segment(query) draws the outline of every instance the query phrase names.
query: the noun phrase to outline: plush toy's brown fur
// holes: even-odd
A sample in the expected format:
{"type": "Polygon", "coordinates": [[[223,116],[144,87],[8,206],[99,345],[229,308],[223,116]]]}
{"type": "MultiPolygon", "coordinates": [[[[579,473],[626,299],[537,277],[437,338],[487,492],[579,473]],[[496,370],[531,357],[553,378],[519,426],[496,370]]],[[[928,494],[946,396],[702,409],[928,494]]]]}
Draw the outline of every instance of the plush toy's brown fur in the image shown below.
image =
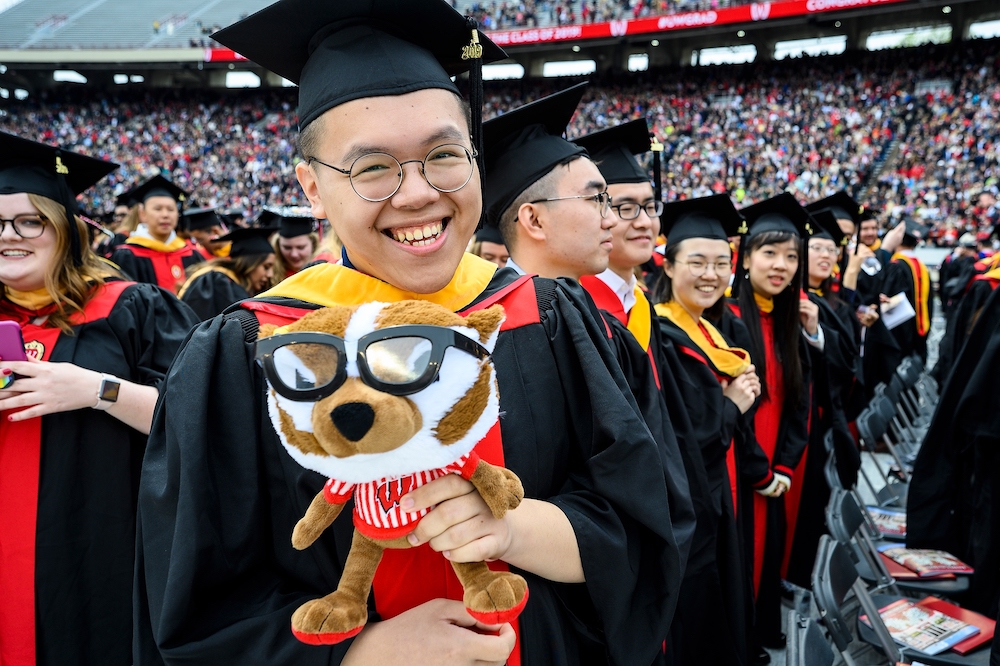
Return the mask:
{"type": "MultiPolygon", "coordinates": [[[[407,397],[384,394],[351,377],[313,410],[313,433],[299,432],[288,415],[281,411],[280,427],[287,443],[304,452],[325,456],[346,457],[359,453],[383,453],[401,446],[422,428],[421,412],[407,397]],[[371,429],[358,441],[351,441],[339,432],[329,416],[338,405],[363,402],[377,414],[371,429]]],[[[338,642],[358,633],[367,621],[367,601],[376,570],[385,548],[410,548],[405,537],[388,540],[372,539],[355,530],[352,545],[336,592],[303,604],[292,616],[293,631],[303,641],[316,644],[338,642]]],[[[527,595],[525,579],[513,573],[492,571],[484,563],[451,563],[465,591],[464,604],[476,618],[507,621],[521,611],[527,595]]],[[[415,300],[387,305],[376,318],[376,328],[408,324],[473,327],[484,344],[495,333],[504,317],[503,308],[497,306],[462,317],[439,306],[415,300]]],[[[490,395],[491,374],[488,359],[483,361],[475,384],[440,421],[433,433],[443,446],[459,441],[482,416],[490,395]]],[[[524,494],[519,478],[508,470],[480,461],[470,479],[496,518],[502,518],[509,509],[517,508],[524,494]]],[[[345,505],[329,503],[322,492],[318,493],[293,531],[292,544],[299,551],[309,546],[337,519],[345,505]]],[[[327,308],[310,314],[283,330],[325,332],[342,337],[356,307],[327,308]]],[[[276,328],[272,326],[261,326],[260,337],[274,335],[276,328]]]]}

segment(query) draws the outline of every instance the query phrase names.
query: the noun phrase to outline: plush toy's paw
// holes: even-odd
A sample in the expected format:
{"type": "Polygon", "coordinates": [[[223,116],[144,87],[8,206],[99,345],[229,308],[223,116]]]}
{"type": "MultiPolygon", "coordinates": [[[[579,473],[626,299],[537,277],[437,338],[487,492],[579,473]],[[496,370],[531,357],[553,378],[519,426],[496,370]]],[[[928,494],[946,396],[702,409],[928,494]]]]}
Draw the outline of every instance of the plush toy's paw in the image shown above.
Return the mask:
{"type": "Polygon", "coordinates": [[[528,597],[528,590],[526,582],[521,576],[507,572],[493,572],[484,588],[473,587],[465,589],[464,602],[467,611],[472,617],[485,624],[496,625],[510,622],[518,616],[526,604],[528,597]]]}
{"type": "Polygon", "coordinates": [[[338,591],[323,598],[312,600],[299,607],[292,616],[292,631],[296,638],[305,643],[313,645],[325,645],[339,643],[358,634],[366,624],[368,615],[367,604],[352,598],[338,591]]]}
{"type": "Polygon", "coordinates": [[[503,488],[503,495],[506,500],[507,508],[514,509],[518,507],[524,496],[524,492],[522,484],[520,480],[515,473],[508,469],[504,468],[499,468],[503,481],[502,490],[503,488]]]}

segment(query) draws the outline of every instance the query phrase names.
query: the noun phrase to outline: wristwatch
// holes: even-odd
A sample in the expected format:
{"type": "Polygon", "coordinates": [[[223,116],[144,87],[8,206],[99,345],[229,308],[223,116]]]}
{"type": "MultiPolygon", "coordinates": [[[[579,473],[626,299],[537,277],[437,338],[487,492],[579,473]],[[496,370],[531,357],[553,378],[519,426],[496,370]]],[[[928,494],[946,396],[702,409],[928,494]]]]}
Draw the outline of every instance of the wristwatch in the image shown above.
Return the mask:
{"type": "Polygon", "coordinates": [[[121,385],[121,381],[112,375],[102,374],[102,381],[97,396],[97,401],[93,408],[101,411],[106,410],[116,403],[118,398],[121,385]]]}

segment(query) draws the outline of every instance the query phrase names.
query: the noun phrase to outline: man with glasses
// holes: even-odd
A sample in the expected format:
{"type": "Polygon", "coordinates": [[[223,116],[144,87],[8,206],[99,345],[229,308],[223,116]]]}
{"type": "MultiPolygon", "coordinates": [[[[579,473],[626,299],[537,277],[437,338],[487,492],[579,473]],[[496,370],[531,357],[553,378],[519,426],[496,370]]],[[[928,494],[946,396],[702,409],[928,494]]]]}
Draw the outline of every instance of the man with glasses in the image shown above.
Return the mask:
{"type": "MultiPolygon", "coordinates": [[[[327,219],[345,245],[341,263],[315,265],[193,330],[164,383],[144,462],[137,519],[135,662],[139,664],[438,664],[649,664],[661,644],[680,582],[659,451],[629,395],[604,333],[576,284],[523,277],[465,252],[483,210],[480,108],[467,109],[451,78],[505,56],[444,0],[338,0],[282,0],[213,36],[221,43],[298,85],[301,161],[295,171],[316,219],[327,219]],[[316,645],[297,641],[289,625],[294,610],[329,593],[340,580],[354,532],[350,521],[338,520],[303,553],[291,548],[291,533],[326,481],[292,461],[270,423],[264,371],[254,360],[260,329],[286,325],[325,305],[361,309],[369,302],[394,303],[413,299],[437,303],[459,314],[499,302],[507,313],[492,354],[499,386],[502,442],[481,440],[476,454],[519,475],[526,495],[520,506],[497,520],[469,481],[448,473],[391,501],[407,512],[430,511],[406,538],[412,548],[386,550],[370,593],[375,602],[363,631],[334,645],[321,604],[313,603],[316,645]],[[485,561],[516,570],[527,580],[531,598],[515,623],[485,626],[466,612],[451,562],[485,561]]],[[[599,221],[604,183],[595,167],[582,194],[594,200],[544,203],[551,208],[578,204],[599,221]]],[[[356,363],[347,363],[348,376],[366,382],[356,363]]],[[[349,340],[346,323],[330,333],[349,340]]],[[[316,423],[340,429],[333,415],[316,423]]]]}

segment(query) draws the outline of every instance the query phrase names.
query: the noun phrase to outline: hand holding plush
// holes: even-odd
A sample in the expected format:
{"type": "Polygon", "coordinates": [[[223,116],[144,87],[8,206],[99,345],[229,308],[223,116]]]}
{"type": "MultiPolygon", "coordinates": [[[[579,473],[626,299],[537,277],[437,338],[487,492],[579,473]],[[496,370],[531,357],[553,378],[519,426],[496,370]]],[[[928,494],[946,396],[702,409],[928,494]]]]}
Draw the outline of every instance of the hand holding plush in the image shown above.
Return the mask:
{"type": "MultiPolygon", "coordinates": [[[[406,537],[429,510],[406,512],[398,502],[408,491],[447,474],[459,474],[473,484],[497,519],[520,504],[524,491],[515,474],[480,460],[474,449],[481,440],[498,432],[499,401],[495,374],[490,355],[505,314],[499,305],[462,317],[443,307],[417,300],[389,304],[379,303],[321,309],[286,327],[262,326],[257,351],[269,383],[268,406],[273,425],[288,453],[300,464],[329,478],[293,531],[294,548],[306,549],[334,522],[349,499],[354,498],[354,538],[337,591],[302,605],[292,616],[292,630],[299,639],[310,644],[335,644],[359,633],[367,621],[367,600],[376,570],[385,548],[410,548],[406,537]]],[[[464,603],[469,614],[485,624],[503,624],[517,617],[529,596],[524,579],[513,573],[491,571],[484,562],[451,563],[464,589],[464,603]]]]}

